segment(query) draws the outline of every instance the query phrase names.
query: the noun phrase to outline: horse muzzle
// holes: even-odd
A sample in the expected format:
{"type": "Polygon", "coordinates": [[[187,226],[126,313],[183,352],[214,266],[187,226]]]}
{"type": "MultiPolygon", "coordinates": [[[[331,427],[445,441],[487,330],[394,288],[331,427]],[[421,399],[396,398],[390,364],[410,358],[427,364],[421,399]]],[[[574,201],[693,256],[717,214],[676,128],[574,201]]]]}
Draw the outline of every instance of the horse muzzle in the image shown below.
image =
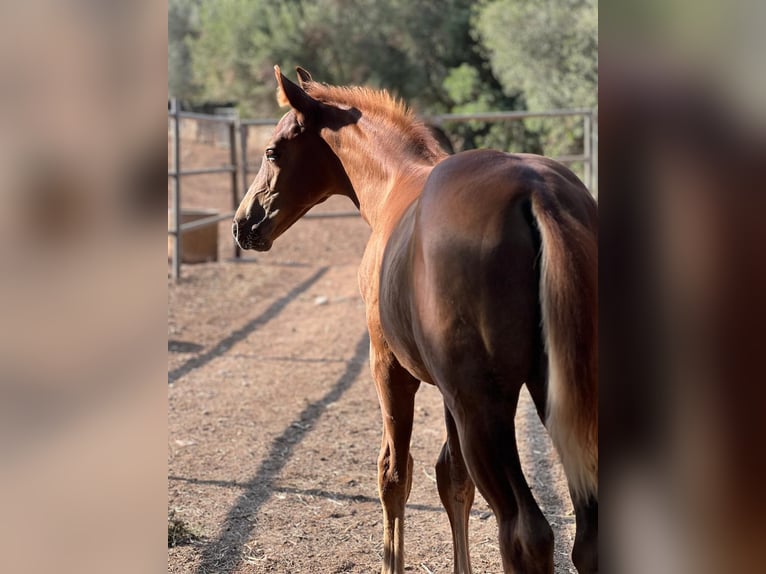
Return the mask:
{"type": "Polygon", "coordinates": [[[269,218],[265,218],[261,222],[254,224],[247,220],[243,221],[234,220],[232,227],[232,233],[235,240],[240,247],[245,250],[267,251],[272,247],[273,240],[269,238],[270,222],[269,218]]]}

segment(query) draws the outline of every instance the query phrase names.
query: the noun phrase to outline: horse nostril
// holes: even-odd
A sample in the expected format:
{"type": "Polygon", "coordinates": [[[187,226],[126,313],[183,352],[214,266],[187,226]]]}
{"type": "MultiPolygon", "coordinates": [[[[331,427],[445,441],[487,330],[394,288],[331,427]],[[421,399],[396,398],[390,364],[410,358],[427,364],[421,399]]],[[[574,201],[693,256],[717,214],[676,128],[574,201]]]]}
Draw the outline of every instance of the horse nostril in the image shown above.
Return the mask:
{"type": "Polygon", "coordinates": [[[235,221],[232,226],[232,233],[234,238],[237,239],[238,237],[238,231],[239,227],[236,221],[235,221]]]}

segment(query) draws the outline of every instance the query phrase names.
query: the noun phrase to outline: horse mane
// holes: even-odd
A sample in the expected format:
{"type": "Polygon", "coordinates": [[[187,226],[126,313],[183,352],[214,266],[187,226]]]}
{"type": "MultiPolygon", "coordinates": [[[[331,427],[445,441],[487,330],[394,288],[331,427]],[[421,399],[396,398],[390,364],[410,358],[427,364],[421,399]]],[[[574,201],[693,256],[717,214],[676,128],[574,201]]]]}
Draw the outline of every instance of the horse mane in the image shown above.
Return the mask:
{"type": "Polygon", "coordinates": [[[405,142],[412,152],[426,160],[434,163],[442,159],[446,154],[423,121],[417,118],[411,109],[400,99],[393,96],[386,90],[376,90],[368,87],[344,86],[331,86],[313,81],[304,84],[304,88],[310,96],[323,103],[345,108],[356,108],[371,121],[389,126],[395,130],[400,141],[405,142]]]}

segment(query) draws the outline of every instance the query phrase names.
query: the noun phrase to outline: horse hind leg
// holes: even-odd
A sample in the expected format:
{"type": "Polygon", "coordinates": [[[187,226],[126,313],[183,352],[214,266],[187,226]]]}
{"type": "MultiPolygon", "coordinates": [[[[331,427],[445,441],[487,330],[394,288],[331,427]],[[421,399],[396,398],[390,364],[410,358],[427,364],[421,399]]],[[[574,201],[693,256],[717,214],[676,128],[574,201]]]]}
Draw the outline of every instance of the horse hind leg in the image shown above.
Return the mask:
{"type": "Polygon", "coordinates": [[[598,570],[598,500],[591,496],[586,498],[575,499],[574,504],[576,519],[576,535],[572,555],[572,561],[580,574],[596,574],[598,570]]]}
{"type": "MultiPolygon", "coordinates": [[[[598,570],[598,501],[595,497],[578,495],[570,490],[576,518],[576,532],[572,555],[572,560],[579,574],[596,574],[598,570]]],[[[543,425],[546,424],[547,387],[544,376],[537,376],[528,381],[527,386],[543,425]]],[[[546,371],[543,366],[541,372],[546,371]]]]}
{"type": "Polygon", "coordinates": [[[481,403],[473,401],[471,405],[463,405],[458,409],[451,409],[460,435],[460,442],[465,462],[477,486],[494,511],[498,524],[500,549],[505,574],[554,574],[553,553],[554,539],[552,530],[533,497],[523,473],[517,451],[514,420],[520,384],[511,398],[502,400],[495,396],[481,403]]]}
{"type": "Polygon", "coordinates": [[[468,523],[470,511],[474,500],[475,486],[468,473],[460,446],[459,438],[454,419],[445,404],[445,419],[447,430],[447,436],[435,467],[439,495],[449,517],[453,541],[453,560],[455,574],[471,574],[470,558],[468,536],[468,523]]]}

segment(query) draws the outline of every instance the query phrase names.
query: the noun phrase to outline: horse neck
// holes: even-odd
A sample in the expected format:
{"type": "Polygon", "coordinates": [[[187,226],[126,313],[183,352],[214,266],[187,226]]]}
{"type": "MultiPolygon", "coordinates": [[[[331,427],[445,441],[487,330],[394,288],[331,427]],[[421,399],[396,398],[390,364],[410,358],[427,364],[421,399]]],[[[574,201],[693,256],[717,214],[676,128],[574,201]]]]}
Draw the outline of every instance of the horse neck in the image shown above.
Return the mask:
{"type": "Polygon", "coordinates": [[[422,149],[414,144],[412,135],[401,129],[397,130],[389,125],[382,125],[362,116],[358,123],[335,132],[328,133],[325,139],[339,158],[354,189],[362,217],[374,231],[391,219],[391,215],[403,209],[419,194],[428,175],[433,167],[443,155],[422,149]]]}

